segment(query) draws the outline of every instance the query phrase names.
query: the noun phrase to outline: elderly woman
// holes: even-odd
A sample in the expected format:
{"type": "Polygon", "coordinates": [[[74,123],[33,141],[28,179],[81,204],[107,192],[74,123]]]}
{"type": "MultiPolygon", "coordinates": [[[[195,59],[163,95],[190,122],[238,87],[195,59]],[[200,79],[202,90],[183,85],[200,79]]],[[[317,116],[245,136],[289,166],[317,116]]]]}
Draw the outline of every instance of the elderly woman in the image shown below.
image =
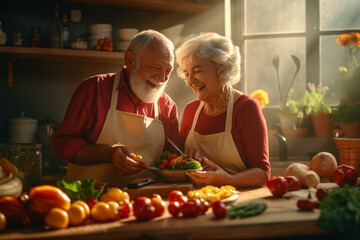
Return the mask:
{"type": "Polygon", "coordinates": [[[232,87],[240,80],[240,59],[239,48],[228,39],[215,33],[204,33],[185,42],[176,52],[176,57],[178,65],[178,73],[194,91],[198,99],[188,103],[184,110],[180,126],[180,137],[186,154],[203,162],[205,168],[201,171],[186,173],[196,185],[224,185],[228,184],[239,187],[263,186],[270,176],[270,166],[268,152],[268,143],[266,123],[258,101],[232,87]]]}

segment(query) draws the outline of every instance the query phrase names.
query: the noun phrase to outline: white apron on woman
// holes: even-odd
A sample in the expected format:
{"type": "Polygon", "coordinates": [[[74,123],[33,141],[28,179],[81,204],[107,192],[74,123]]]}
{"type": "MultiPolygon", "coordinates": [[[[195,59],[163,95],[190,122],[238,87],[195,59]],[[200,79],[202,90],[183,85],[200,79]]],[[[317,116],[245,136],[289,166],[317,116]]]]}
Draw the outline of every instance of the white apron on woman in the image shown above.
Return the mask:
{"type": "MultiPolygon", "coordinates": [[[[158,118],[158,105],[156,101],[154,104],[155,119],[144,116],[116,110],[118,95],[117,87],[120,80],[119,72],[115,77],[112,94],[110,107],[102,130],[96,144],[115,144],[120,143],[126,145],[130,152],[141,155],[147,166],[153,165],[155,159],[159,158],[162,154],[165,138],[164,129],[162,123],[158,118]]],[[[113,168],[112,163],[106,163],[87,165],[81,165],[68,163],[67,178],[70,182],[77,180],[82,180],[90,178],[94,178],[102,182],[107,182],[111,186],[124,187],[136,178],[153,176],[150,171],[144,170],[139,173],[131,175],[119,175],[113,168]]]]}
{"type": "Polygon", "coordinates": [[[206,157],[214,162],[228,172],[232,174],[242,171],[246,169],[246,167],[241,158],[239,154],[232,136],[231,132],[234,100],[235,98],[234,89],[230,88],[229,95],[228,99],[229,99],[227,108],[226,119],[225,131],[213,134],[205,135],[201,135],[194,130],[196,125],[201,111],[204,106],[204,102],[202,100],[195,114],[191,128],[185,142],[185,148],[196,148],[200,150],[206,157]]]}

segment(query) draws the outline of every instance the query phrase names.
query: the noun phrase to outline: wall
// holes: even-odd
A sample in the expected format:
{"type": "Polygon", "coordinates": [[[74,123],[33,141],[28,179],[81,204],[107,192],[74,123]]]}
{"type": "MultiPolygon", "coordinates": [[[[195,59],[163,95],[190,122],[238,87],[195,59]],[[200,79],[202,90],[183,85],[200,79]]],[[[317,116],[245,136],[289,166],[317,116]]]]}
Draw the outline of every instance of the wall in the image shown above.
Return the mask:
{"type": "MultiPolygon", "coordinates": [[[[61,123],[71,96],[77,85],[84,79],[95,74],[120,71],[122,63],[97,63],[54,61],[27,59],[14,61],[14,88],[7,88],[7,60],[0,58],[0,143],[8,142],[8,120],[19,117],[22,111],[29,117],[40,120],[51,119],[61,123]]],[[[60,2],[60,12],[70,15],[70,9],[82,9],[82,23],[69,23],[72,30],[72,38],[87,37],[89,25],[97,23],[111,23],[113,27],[113,36],[114,42],[118,41],[115,30],[122,27],[135,27],[141,30],[152,28],[158,30],[172,26],[179,23],[186,23],[181,35],[185,38],[191,34],[197,34],[203,31],[213,31],[223,34],[223,10],[222,1],[214,1],[214,7],[195,16],[190,15],[114,7],[88,6],[84,5],[64,3],[60,2]]],[[[43,34],[46,43],[48,41],[54,1],[43,1],[39,0],[27,1],[19,1],[3,0],[0,4],[0,20],[4,22],[9,41],[14,32],[22,32],[24,36],[24,44],[28,44],[27,40],[32,25],[39,25],[43,34]]],[[[177,77],[175,69],[166,90],[177,103],[179,110],[179,116],[181,117],[183,108],[187,102],[195,98],[195,96],[182,80],[177,77]]]]}

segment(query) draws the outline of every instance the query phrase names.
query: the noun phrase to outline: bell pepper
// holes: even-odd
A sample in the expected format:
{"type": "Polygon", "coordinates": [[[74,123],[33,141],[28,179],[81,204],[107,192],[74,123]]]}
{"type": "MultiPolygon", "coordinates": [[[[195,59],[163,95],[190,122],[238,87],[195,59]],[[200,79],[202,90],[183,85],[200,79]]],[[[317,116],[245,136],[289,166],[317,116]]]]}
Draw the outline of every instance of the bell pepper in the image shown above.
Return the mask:
{"type": "Polygon", "coordinates": [[[344,184],[355,185],[357,181],[358,177],[358,173],[356,169],[354,167],[344,164],[342,164],[340,165],[334,169],[333,176],[334,182],[338,184],[339,186],[343,186],[344,184]]]}
{"type": "Polygon", "coordinates": [[[281,196],[288,192],[289,190],[289,185],[287,181],[284,177],[273,177],[267,181],[267,187],[274,197],[275,196],[281,196]]]}
{"type": "Polygon", "coordinates": [[[10,224],[8,225],[13,225],[18,226],[16,225],[30,226],[31,221],[25,208],[24,207],[15,197],[11,196],[5,196],[1,198],[0,199],[0,212],[2,212],[6,217],[6,221],[10,224]]]}
{"type": "Polygon", "coordinates": [[[311,211],[315,208],[319,207],[321,203],[322,202],[318,201],[312,200],[311,194],[309,192],[307,199],[299,199],[297,202],[297,207],[298,207],[300,211],[311,211]]]}
{"type": "Polygon", "coordinates": [[[48,185],[42,185],[34,187],[30,189],[28,194],[30,199],[29,210],[42,214],[47,214],[52,208],[56,207],[61,208],[67,211],[70,208],[71,202],[70,198],[59,188],[54,186],[48,185]]]}

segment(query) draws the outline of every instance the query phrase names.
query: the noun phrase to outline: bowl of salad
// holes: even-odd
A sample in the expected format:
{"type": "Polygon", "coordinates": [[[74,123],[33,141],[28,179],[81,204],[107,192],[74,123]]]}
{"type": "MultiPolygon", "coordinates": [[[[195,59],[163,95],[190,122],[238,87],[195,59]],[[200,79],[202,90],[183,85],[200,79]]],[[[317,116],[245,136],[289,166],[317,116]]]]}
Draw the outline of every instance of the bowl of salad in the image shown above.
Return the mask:
{"type": "Polygon", "coordinates": [[[167,151],[164,151],[160,158],[155,161],[155,165],[147,168],[154,173],[157,177],[166,182],[177,183],[182,182],[186,182],[190,181],[189,177],[186,174],[186,172],[201,170],[203,169],[200,162],[191,158],[181,156],[175,153],[171,153],[167,151]]]}

